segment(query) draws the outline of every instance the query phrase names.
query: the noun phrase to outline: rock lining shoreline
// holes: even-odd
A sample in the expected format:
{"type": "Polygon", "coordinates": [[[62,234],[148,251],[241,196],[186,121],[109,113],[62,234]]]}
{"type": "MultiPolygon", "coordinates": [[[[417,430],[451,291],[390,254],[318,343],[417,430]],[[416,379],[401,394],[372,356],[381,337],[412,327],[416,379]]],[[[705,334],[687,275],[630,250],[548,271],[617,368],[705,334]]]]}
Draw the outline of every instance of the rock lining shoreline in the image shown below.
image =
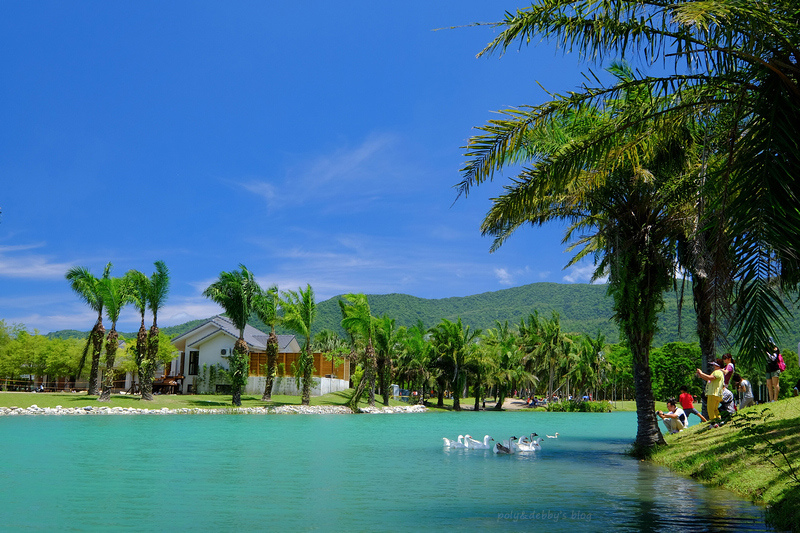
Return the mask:
{"type": "MultiPolygon", "coordinates": [[[[22,416],[43,415],[66,416],[107,415],[239,415],[254,414],[258,415],[277,414],[314,414],[319,415],[342,414],[355,414],[350,409],[344,406],[302,406],[288,405],[273,407],[219,408],[215,409],[201,408],[190,408],[170,409],[165,407],[160,409],[150,409],[126,407],[92,406],[65,408],[59,405],[53,408],[49,407],[41,408],[34,404],[27,408],[13,407],[0,407],[0,416],[22,416]]],[[[359,413],[374,414],[420,413],[428,411],[426,407],[418,405],[410,406],[380,407],[365,407],[359,408],[359,413]]]]}

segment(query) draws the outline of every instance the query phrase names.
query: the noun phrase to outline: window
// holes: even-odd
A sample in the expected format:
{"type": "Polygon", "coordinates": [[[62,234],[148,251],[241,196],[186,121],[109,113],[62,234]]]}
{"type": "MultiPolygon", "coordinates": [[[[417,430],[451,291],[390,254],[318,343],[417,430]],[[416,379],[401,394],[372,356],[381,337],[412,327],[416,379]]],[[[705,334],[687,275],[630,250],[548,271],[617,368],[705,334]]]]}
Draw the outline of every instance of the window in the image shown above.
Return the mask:
{"type": "Polygon", "coordinates": [[[189,351],[189,360],[188,375],[198,375],[199,359],[199,351],[189,351]]]}

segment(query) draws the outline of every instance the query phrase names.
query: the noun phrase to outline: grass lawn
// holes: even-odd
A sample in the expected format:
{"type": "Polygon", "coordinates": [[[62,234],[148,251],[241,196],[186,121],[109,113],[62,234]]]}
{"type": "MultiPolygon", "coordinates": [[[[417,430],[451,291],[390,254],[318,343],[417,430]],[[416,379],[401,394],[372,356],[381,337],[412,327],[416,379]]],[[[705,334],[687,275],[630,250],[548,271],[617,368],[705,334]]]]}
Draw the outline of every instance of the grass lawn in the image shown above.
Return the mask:
{"type": "MultiPolygon", "coordinates": [[[[110,402],[97,402],[97,396],[90,396],[85,393],[39,393],[17,392],[0,392],[0,407],[16,407],[25,408],[35,404],[41,408],[61,406],[65,408],[83,407],[89,405],[96,407],[105,406],[144,409],[161,409],[165,407],[169,409],[217,408],[222,409],[232,408],[231,395],[155,395],[152,402],[141,401],[140,396],[113,394],[110,402]]],[[[261,395],[242,395],[242,407],[275,407],[285,405],[300,405],[301,400],[300,396],[273,395],[270,402],[261,402],[261,395]]],[[[345,406],[353,393],[352,388],[348,390],[310,398],[311,406],[345,406]]],[[[403,402],[390,400],[389,406],[408,405],[403,402]]],[[[365,394],[358,406],[363,407],[368,405],[365,394]]],[[[383,406],[382,397],[376,397],[376,406],[383,406]]]]}
{"type": "Polygon", "coordinates": [[[657,451],[652,458],[657,463],[707,484],[720,486],[768,506],[768,518],[778,530],[800,531],[800,420],[800,396],[745,409],[730,422],[719,428],[711,428],[706,424],[698,424],[678,434],[666,436],[668,445],[657,451]],[[745,428],[747,415],[753,417],[755,434],[745,428]],[[762,410],[769,417],[757,416],[762,410]]]}

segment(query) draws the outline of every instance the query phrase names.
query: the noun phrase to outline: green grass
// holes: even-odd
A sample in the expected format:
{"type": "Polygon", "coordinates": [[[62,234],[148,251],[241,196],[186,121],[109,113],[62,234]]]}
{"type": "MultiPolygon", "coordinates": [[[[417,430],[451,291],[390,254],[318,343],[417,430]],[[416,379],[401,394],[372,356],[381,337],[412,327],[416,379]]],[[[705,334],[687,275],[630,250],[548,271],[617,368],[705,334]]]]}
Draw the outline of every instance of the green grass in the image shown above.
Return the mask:
{"type": "Polygon", "coordinates": [[[711,428],[706,424],[698,424],[678,434],[666,436],[668,445],[655,452],[651,460],[706,484],[723,487],[768,507],[767,517],[774,527],[780,530],[800,531],[800,486],[789,473],[792,468],[796,476],[800,477],[800,440],[797,436],[800,429],[800,398],[791,398],[768,404],[748,408],[730,422],[719,428],[711,428]],[[759,418],[754,428],[764,439],[749,433],[742,426],[746,415],[755,415],[763,409],[771,414],[770,418],[759,418]],[[775,445],[783,447],[785,454],[775,453],[775,445]]]}
{"type": "MultiPolygon", "coordinates": [[[[38,393],[16,392],[0,392],[0,407],[15,407],[24,408],[36,405],[42,408],[61,406],[65,408],[83,407],[89,405],[95,407],[101,406],[146,409],[180,409],[187,408],[228,409],[232,407],[231,395],[155,395],[152,402],[143,401],[137,396],[113,394],[109,402],[97,402],[97,396],[90,396],[85,393],[38,393]]],[[[274,407],[286,405],[301,405],[300,396],[273,395],[271,402],[263,402],[260,395],[242,395],[242,407],[274,407]]],[[[312,406],[345,406],[352,395],[352,388],[344,391],[332,393],[317,397],[312,397],[310,401],[312,406]]],[[[389,406],[407,405],[408,404],[390,399],[389,406]]],[[[359,404],[360,408],[368,405],[365,395],[359,404]]],[[[382,397],[376,397],[376,406],[383,406],[382,397]]]]}

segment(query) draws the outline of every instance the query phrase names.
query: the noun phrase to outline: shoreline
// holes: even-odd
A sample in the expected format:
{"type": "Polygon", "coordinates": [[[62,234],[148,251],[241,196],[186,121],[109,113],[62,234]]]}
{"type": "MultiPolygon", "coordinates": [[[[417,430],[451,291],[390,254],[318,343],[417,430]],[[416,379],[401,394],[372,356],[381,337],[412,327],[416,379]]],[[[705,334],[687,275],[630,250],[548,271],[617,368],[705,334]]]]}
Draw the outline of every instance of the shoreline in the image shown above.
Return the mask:
{"type": "Polygon", "coordinates": [[[308,406],[286,405],[274,407],[205,408],[188,408],[170,409],[166,407],[158,409],[152,409],[128,407],[90,406],[65,408],[59,405],[55,407],[39,407],[35,404],[25,408],[17,407],[0,407],[0,417],[5,416],[92,416],[123,415],[264,415],[299,414],[321,415],[368,414],[403,414],[428,412],[427,408],[419,405],[405,406],[375,407],[361,407],[357,414],[345,406],[308,406]]]}

